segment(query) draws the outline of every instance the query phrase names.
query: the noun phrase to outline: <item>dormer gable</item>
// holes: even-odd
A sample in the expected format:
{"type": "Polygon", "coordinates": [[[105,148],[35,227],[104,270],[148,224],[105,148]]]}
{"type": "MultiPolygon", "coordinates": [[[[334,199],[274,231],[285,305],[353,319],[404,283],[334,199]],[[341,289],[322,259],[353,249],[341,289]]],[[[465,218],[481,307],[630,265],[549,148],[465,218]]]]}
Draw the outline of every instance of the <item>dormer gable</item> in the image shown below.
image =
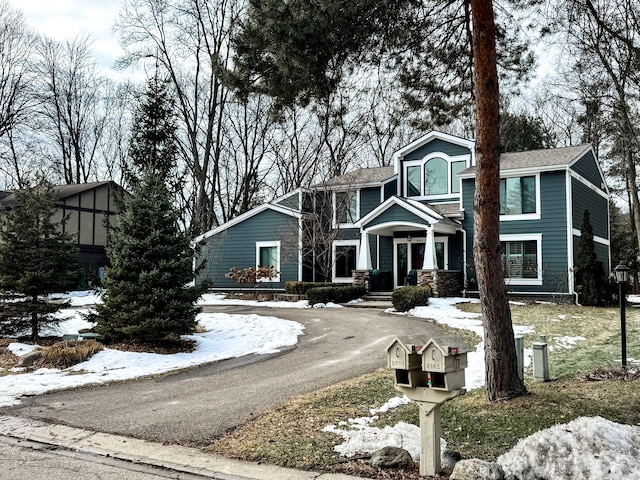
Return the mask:
{"type": "Polygon", "coordinates": [[[439,132],[433,131],[397,151],[394,155],[394,171],[398,177],[398,195],[412,199],[438,202],[445,201],[456,201],[460,196],[461,185],[458,177],[458,173],[474,165],[474,141],[439,132]]]}

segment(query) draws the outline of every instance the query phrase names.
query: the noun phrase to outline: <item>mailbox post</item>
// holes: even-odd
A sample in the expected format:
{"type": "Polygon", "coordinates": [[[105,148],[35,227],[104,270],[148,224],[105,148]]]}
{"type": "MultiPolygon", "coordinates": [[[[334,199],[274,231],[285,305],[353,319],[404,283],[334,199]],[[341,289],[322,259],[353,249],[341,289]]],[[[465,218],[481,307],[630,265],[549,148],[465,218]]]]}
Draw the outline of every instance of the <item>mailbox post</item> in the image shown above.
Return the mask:
{"type": "Polygon", "coordinates": [[[405,336],[395,338],[387,349],[389,368],[395,369],[395,388],[417,403],[420,410],[421,448],[420,475],[436,475],[441,469],[440,447],[441,427],[440,406],[447,401],[465,393],[465,369],[467,365],[467,356],[468,348],[458,336],[434,337],[424,341],[424,337],[405,336]]]}

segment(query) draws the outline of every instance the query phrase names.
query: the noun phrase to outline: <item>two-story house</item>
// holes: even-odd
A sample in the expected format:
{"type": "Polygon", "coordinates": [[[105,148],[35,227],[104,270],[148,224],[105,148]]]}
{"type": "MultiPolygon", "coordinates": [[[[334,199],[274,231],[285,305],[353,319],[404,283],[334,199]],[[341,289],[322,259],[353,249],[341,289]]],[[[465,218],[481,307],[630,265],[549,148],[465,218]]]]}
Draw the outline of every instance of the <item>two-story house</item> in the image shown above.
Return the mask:
{"type": "MultiPolygon", "coordinates": [[[[300,189],[258,207],[196,238],[207,264],[198,278],[211,280],[218,289],[244,287],[224,277],[230,268],[272,266],[279,274],[264,281],[259,287],[281,289],[288,280],[367,283],[370,287],[389,291],[407,283],[432,284],[437,295],[445,296],[477,293],[473,256],[473,200],[475,188],[474,142],[439,132],[432,132],[394,153],[393,166],[356,170],[309,189],[300,189]],[[322,268],[322,258],[329,258],[328,268],[322,268]]],[[[590,145],[502,154],[501,159],[501,205],[500,228],[505,279],[509,292],[543,298],[547,295],[575,296],[575,269],[584,210],[589,210],[594,233],[596,253],[606,272],[610,271],[608,192],[600,166],[590,145]]]]}

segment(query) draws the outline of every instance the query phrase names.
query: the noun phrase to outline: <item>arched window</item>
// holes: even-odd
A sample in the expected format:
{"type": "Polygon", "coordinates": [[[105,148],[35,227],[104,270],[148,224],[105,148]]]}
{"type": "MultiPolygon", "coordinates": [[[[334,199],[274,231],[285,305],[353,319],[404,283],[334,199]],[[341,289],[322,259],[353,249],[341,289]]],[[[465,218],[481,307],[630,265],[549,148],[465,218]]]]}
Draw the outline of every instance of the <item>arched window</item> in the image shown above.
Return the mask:
{"type": "Polygon", "coordinates": [[[448,194],[448,163],[444,158],[435,157],[426,162],[424,172],[424,185],[425,195],[429,195],[448,194]]]}

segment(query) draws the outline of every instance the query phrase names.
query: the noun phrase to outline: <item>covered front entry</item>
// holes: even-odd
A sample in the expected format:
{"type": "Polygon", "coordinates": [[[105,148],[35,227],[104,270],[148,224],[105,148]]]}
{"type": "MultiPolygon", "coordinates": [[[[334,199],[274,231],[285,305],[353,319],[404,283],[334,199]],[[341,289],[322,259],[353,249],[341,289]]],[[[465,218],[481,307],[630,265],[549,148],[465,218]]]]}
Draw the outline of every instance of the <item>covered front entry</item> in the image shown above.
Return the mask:
{"type": "MultiPolygon", "coordinates": [[[[445,271],[449,269],[452,249],[462,249],[462,229],[459,223],[435,212],[426,205],[397,197],[392,197],[358,222],[361,233],[357,266],[357,272],[376,271],[391,275],[393,288],[418,283],[418,272],[426,272],[445,271]],[[376,253],[372,257],[372,249],[376,253]]],[[[462,258],[462,252],[458,252],[455,257],[462,258]]]]}

